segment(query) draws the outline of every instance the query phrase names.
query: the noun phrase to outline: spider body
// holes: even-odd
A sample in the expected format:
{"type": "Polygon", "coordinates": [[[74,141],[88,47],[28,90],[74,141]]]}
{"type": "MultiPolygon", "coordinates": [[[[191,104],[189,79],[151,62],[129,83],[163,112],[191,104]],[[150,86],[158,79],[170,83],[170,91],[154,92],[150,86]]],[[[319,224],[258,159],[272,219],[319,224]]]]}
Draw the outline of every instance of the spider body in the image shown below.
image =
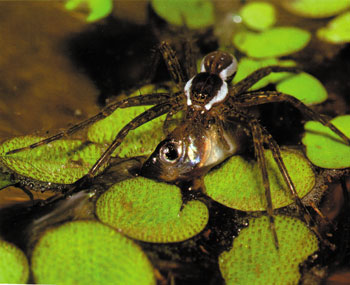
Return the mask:
{"type": "Polygon", "coordinates": [[[183,122],[160,143],[155,151],[144,164],[141,170],[141,175],[147,177],[167,182],[176,183],[191,180],[202,176],[213,167],[232,155],[240,153],[244,149],[242,141],[245,141],[245,131],[241,124],[226,121],[224,116],[220,116],[221,103],[225,101],[228,97],[228,82],[236,74],[237,62],[233,55],[222,51],[215,51],[205,56],[202,61],[201,66],[201,72],[194,76],[185,84],[184,91],[187,105],[183,122]]]}
{"type": "Polygon", "coordinates": [[[162,115],[167,114],[163,127],[166,134],[170,119],[176,113],[182,110],[185,114],[181,124],[160,143],[155,151],[142,167],[141,174],[151,178],[177,183],[183,180],[199,179],[214,166],[221,162],[226,158],[240,152],[244,149],[246,135],[251,136],[257,161],[261,172],[267,205],[267,212],[276,247],[278,247],[278,241],[274,223],[272,202],[264,149],[269,148],[296,205],[303,211],[305,220],[309,224],[309,214],[299,197],[281,156],[280,149],[276,142],[255,116],[246,110],[257,105],[275,102],[287,102],[299,110],[302,114],[327,126],[343,140],[346,144],[350,145],[350,140],[339,129],[318,113],[314,111],[292,96],[274,91],[248,91],[254,84],[272,72],[299,72],[298,68],[290,67],[270,66],[259,69],[234,85],[229,84],[235,74],[237,66],[235,58],[229,53],[218,51],[208,54],[202,61],[200,74],[195,74],[195,66],[189,66],[187,76],[183,74],[181,66],[174,52],[164,41],[159,48],[172,78],[179,91],[175,93],[155,93],[132,97],[108,105],[98,114],[53,136],[26,147],[9,151],[8,155],[21,151],[31,149],[51,142],[72,134],[108,116],[118,108],[126,108],[135,106],[150,105],[155,105],[136,117],[121,129],[113,141],[92,167],[88,173],[75,183],[70,193],[83,189],[87,181],[91,180],[102,166],[107,164],[114,150],[119,146],[130,131],[162,115]]]}

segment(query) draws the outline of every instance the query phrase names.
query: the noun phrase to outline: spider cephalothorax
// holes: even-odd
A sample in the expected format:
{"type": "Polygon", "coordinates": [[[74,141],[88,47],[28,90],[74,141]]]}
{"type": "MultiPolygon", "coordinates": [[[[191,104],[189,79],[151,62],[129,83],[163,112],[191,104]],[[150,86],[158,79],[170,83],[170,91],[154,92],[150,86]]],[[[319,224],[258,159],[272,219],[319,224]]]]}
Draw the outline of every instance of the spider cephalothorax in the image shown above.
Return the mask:
{"type": "Polygon", "coordinates": [[[228,95],[228,86],[227,81],[229,82],[233,77],[237,69],[237,62],[234,56],[226,52],[216,51],[205,56],[202,61],[201,66],[201,72],[190,79],[186,84],[184,88],[184,92],[187,98],[187,105],[197,110],[210,110],[214,104],[218,104],[226,99],[228,95]]]}

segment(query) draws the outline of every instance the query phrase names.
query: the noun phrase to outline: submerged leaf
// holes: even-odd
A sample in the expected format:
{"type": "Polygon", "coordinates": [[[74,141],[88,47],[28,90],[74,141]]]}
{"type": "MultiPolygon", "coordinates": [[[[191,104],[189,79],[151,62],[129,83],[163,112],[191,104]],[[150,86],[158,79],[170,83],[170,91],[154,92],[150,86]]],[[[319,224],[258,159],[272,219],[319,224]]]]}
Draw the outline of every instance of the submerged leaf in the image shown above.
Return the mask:
{"type": "Polygon", "coordinates": [[[173,25],[182,26],[186,26],[191,29],[206,28],[214,23],[214,9],[212,1],[208,0],[166,0],[168,1],[160,0],[152,0],[151,2],[153,8],[157,14],[168,22],[173,25]]]}
{"type": "MultiPolygon", "coordinates": [[[[282,66],[295,66],[296,64],[293,60],[279,60],[275,58],[261,59],[253,59],[245,57],[239,61],[237,72],[233,80],[234,85],[235,84],[249,75],[254,71],[267,66],[277,65],[282,66]]],[[[251,87],[250,90],[254,90],[262,88],[271,83],[275,83],[280,81],[293,75],[292,73],[284,72],[280,72],[278,73],[273,73],[263,78],[251,87]]]]}
{"type": "Polygon", "coordinates": [[[241,16],[242,16],[243,22],[246,26],[252,29],[259,31],[265,30],[271,27],[275,24],[276,20],[276,13],[275,8],[272,4],[265,2],[251,2],[245,5],[244,5],[240,12],[241,16]]]}
{"type": "Polygon", "coordinates": [[[270,57],[277,57],[291,54],[301,50],[307,45],[311,37],[310,33],[308,31],[294,27],[276,27],[260,33],[251,32],[247,31],[238,33],[233,37],[233,42],[237,49],[251,57],[259,58],[270,57]]]}
{"type": "Polygon", "coordinates": [[[28,261],[26,257],[22,251],[12,244],[2,240],[0,240],[0,284],[11,284],[15,283],[19,284],[23,284],[27,282],[29,275],[29,268],[28,261]]]}
{"type": "Polygon", "coordinates": [[[350,4],[349,0],[292,0],[294,1],[288,0],[284,0],[282,3],[285,8],[289,11],[300,16],[314,18],[324,18],[336,15],[342,11],[350,8],[350,4]]]}
{"type": "MultiPolygon", "coordinates": [[[[262,179],[261,170],[255,161],[248,161],[240,156],[234,156],[221,167],[209,173],[204,179],[206,190],[206,194],[214,200],[228,207],[244,211],[265,211],[267,206],[266,203],[265,190],[263,186],[262,179]]],[[[310,165],[306,158],[299,152],[290,150],[282,151],[282,157],[300,198],[304,197],[313,187],[315,183],[315,177],[310,165]]],[[[274,160],[271,151],[266,151],[265,153],[271,190],[272,203],[274,208],[278,208],[286,206],[293,203],[289,189],[285,183],[277,165],[274,160]]]]}
{"type": "Polygon", "coordinates": [[[54,229],[47,230],[34,249],[31,261],[34,278],[37,283],[44,284],[156,284],[152,266],[147,257],[137,245],[129,239],[114,230],[95,221],[76,221],[67,223],[54,229]]]}
{"type": "MultiPolygon", "coordinates": [[[[315,121],[310,121],[305,124],[305,133],[302,142],[306,147],[306,155],[311,162],[319,167],[337,169],[350,167],[350,146],[345,143],[339,136],[332,132],[329,128],[324,126],[320,123],[315,121]]],[[[349,139],[350,135],[350,115],[345,115],[334,118],[331,122],[345,134],[349,139]]]]}
{"type": "Polygon", "coordinates": [[[294,218],[283,216],[275,216],[276,231],[279,241],[279,250],[276,249],[270,227],[268,217],[264,217],[250,219],[248,228],[243,229],[233,243],[233,247],[230,251],[222,253],[219,257],[219,264],[221,273],[227,284],[297,284],[300,278],[299,265],[318,249],[318,241],[314,234],[308,229],[306,225],[299,220],[294,218]]]}
{"type": "Polygon", "coordinates": [[[326,27],[322,28],[320,28],[317,32],[317,36],[321,39],[328,42],[336,44],[350,42],[350,12],[346,12],[330,21],[326,27]]]}
{"type": "Polygon", "coordinates": [[[208,209],[201,201],[191,201],[182,206],[182,199],[180,189],[176,186],[158,182],[140,177],[138,178],[124,181],[115,185],[108,191],[103,194],[96,203],[96,214],[101,221],[117,229],[132,238],[148,242],[160,242],[162,243],[183,241],[197,235],[206,226],[208,219],[208,209]]]}
{"type": "Polygon", "coordinates": [[[69,184],[73,183],[86,174],[101,155],[103,150],[94,144],[84,144],[80,141],[76,140],[59,140],[33,149],[27,150],[12,154],[6,155],[8,151],[30,145],[43,139],[42,137],[26,136],[24,137],[17,137],[9,140],[0,145],[0,157],[1,163],[13,171],[23,176],[31,178],[40,181],[63,184],[69,184]]]}
{"type": "Polygon", "coordinates": [[[278,83],[276,87],[277,90],[283,93],[289,94],[298,99],[307,105],[311,105],[320,103],[326,100],[328,96],[328,94],[326,90],[320,81],[311,75],[303,72],[290,77],[278,83]]]}

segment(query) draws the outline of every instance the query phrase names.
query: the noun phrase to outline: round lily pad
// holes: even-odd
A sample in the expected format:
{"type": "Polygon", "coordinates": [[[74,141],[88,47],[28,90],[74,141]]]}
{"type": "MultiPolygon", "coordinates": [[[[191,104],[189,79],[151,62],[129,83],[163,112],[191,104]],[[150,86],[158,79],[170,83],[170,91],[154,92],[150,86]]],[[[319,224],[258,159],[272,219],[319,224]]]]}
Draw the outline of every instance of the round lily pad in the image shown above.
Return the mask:
{"type": "MultiPolygon", "coordinates": [[[[340,137],[332,132],[329,128],[324,126],[320,123],[315,121],[310,121],[305,124],[305,133],[302,142],[306,148],[306,155],[313,164],[323,168],[339,169],[350,167],[350,146],[345,143],[340,137]]],[[[334,118],[331,122],[338,128],[348,137],[350,137],[350,115],[345,115],[334,118]]]]}
{"type": "MultiPolygon", "coordinates": [[[[240,156],[234,156],[221,167],[216,169],[205,176],[204,179],[206,190],[206,194],[214,200],[228,207],[244,211],[265,211],[267,206],[265,195],[265,190],[263,186],[261,171],[256,161],[248,161],[240,156]]],[[[313,187],[315,183],[315,176],[307,159],[299,152],[288,150],[282,151],[282,157],[285,164],[295,186],[299,197],[304,197],[313,187]]],[[[285,183],[276,163],[273,158],[271,151],[265,151],[267,165],[270,184],[273,207],[278,208],[286,206],[293,203],[290,192],[285,183]]]]}
{"type": "Polygon", "coordinates": [[[75,140],[60,140],[29,150],[25,150],[14,154],[6,155],[8,151],[30,145],[43,139],[42,137],[28,136],[18,137],[9,140],[0,145],[0,159],[2,163],[15,172],[21,175],[40,181],[64,184],[69,184],[73,183],[86,174],[101,155],[103,150],[94,144],[83,145],[81,141],[75,140]]]}
{"type": "Polygon", "coordinates": [[[190,201],[182,206],[182,199],[180,189],[173,185],[158,182],[140,177],[138,178],[124,181],[115,185],[101,196],[96,203],[96,214],[101,221],[117,229],[126,235],[132,238],[148,242],[160,242],[162,243],[183,241],[196,235],[203,230],[208,221],[208,209],[201,201],[190,201]]]}
{"type": "Polygon", "coordinates": [[[324,18],[336,15],[342,11],[350,8],[350,2],[347,0],[321,0],[323,1],[317,0],[297,0],[289,1],[291,0],[282,1],[283,6],[290,12],[296,14],[300,16],[312,18],[324,18]]]}
{"type": "Polygon", "coordinates": [[[328,42],[336,44],[350,42],[350,12],[346,12],[330,21],[326,27],[322,28],[320,28],[317,32],[317,36],[321,39],[328,42]]]}
{"type": "Polygon", "coordinates": [[[236,48],[250,57],[260,58],[269,57],[277,57],[291,54],[301,50],[307,45],[311,37],[310,33],[308,31],[294,27],[276,27],[260,33],[245,31],[236,34],[233,38],[233,42],[236,48]]]}
{"type": "Polygon", "coordinates": [[[151,3],[154,10],[157,14],[168,22],[173,25],[180,26],[186,26],[192,29],[205,28],[214,24],[214,9],[212,1],[208,0],[166,0],[168,1],[160,0],[152,0],[151,3]]]}
{"type": "MultiPolygon", "coordinates": [[[[259,59],[252,59],[247,57],[243,57],[239,62],[237,72],[233,80],[234,85],[235,84],[249,75],[256,70],[268,66],[276,65],[283,66],[294,66],[297,64],[291,60],[279,60],[275,58],[259,59]]],[[[280,81],[293,75],[293,74],[286,72],[280,72],[278,73],[273,73],[263,78],[251,87],[250,90],[254,90],[262,88],[271,83],[275,83],[280,81]]]]}
{"type": "Polygon", "coordinates": [[[296,98],[303,102],[304,104],[309,105],[317,104],[322,102],[326,100],[328,96],[328,94],[325,88],[320,81],[311,75],[303,72],[290,77],[283,80],[276,85],[276,89],[281,92],[291,95],[296,98]]]}
{"type": "Polygon", "coordinates": [[[87,16],[86,20],[87,22],[91,22],[96,21],[105,17],[112,12],[113,7],[113,3],[112,0],[68,0],[65,5],[66,10],[73,10],[78,8],[81,7],[85,8],[85,6],[87,6],[89,10],[88,16],[87,16]]]}
{"type": "Polygon", "coordinates": [[[275,7],[271,4],[267,2],[250,2],[242,7],[240,13],[244,24],[248,27],[254,30],[260,31],[265,30],[271,27],[275,24],[276,20],[276,12],[275,7]]]}
{"type": "MultiPolygon", "coordinates": [[[[164,139],[164,135],[162,129],[163,124],[166,114],[141,126],[134,130],[130,131],[121,144],[112,155],[118,155],[121,157],[129,157],[143,155],[150,155],[159,143],[164,139]]],[[[118,109],[112,114],[104,119],[97,122],[90,127],[88,131],[88,139],[95,143],[109,145],[114,139],[120,130],[128,123],[143,112],[150,108],[149,106],[140,106],[136,107],[132,107],[123,109],[118,109]]]]}
{"type": "Polygon", "coordinates": [[[0,240],[0,284],[19,283],[23,284],[27,282],[29,275],[29,270],[28,261],[26,257],[22,251],[12,244],[2,240],[0,240]]]}
{"type": "Polygon", "coordinates": [[[156,284],[152,266],[146,256],[140,248],[129,239],[109,227],[95,221],[76,221],[67,223],[61,226],[49,230],[44,234],[35,247],[31,260],[33,275],[36,282],[42,284],[152,284],[156,284]]]}
{"type": "Polygon", "coordinates": [[[300,278],[299,265],[318,249],[318,241],[314,234],[301,221],[294,218],[283,216],[276,216],[275,219],[276,230],[279,242],[279,250],[276,249],[270,227],[268,217],[263,217],[251,219],[248,227],[242,230],[238,237],[234,240],[232,250],[222,253],[219,257],[219,264],[221,273],[227,284],[297,284],[300,278]]]}

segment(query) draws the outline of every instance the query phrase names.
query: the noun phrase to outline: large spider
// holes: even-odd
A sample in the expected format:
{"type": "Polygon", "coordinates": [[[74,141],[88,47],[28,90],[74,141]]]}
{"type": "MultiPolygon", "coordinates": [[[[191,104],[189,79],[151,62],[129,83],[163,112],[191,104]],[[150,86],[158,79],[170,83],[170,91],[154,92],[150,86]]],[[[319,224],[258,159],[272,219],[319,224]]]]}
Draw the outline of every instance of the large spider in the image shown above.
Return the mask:
{"type": "Polygon", "coordinates": [[[188,181],[198,181],[192,185],[198,185],[205,173],[228,157],[243,152],[247,136],[253,140],[255,154],[261,171],[267,204],[267,212],[277,248],[278,242],[274,224],[273,209],[264,150],[264,146],[268,147],[272,152],[274,158],[295,202],[300,209],[307,211],[299,197],[281,156],[280,149],[277,143],[264,127],[260,124],[257,118],[248,111],[249,107],[272,102],[288,102],[311,119],[318,121],[328,127],[342,138],[346,144],[350,145],[350,140],[337,128],[333,124],[292,96],[274,91],[247,91],[255,83],[272,72],[298,72],[297,68],[291,67],[269,66],[258,70],[236,84],[230,85],[236,72],[237,62],[234,56],[227,52],[221,51],[214,51],[203,58],[201,65],[201,72],[196,75],[194,67],[190,67],[186,79],[174,51],[164,41],[159,48],[172,78],[180,91],[173,93],[160,93],[148,94],[129,98],[109,105],[96,115],[72,127],[53,136],[26,147],[10,151],[6,154],[14,153],[27,149],[31,149],[59,139],[75,132],[109,115],[118,108],[146,105],[155,105],[126,124],[117,135],[114,140],[85,176],[78,183],[93,178],[101,167],[107,163],[115,149],[122,143],[128,132],[162,115],[167,114],[164,124],[164,129],[167,133],[169,123],[173,115],[180,111],[185,112],[182,121],[158,146],[155,151],[143,165],[139,174],[147,177],[173,183],[188,181]]]}

